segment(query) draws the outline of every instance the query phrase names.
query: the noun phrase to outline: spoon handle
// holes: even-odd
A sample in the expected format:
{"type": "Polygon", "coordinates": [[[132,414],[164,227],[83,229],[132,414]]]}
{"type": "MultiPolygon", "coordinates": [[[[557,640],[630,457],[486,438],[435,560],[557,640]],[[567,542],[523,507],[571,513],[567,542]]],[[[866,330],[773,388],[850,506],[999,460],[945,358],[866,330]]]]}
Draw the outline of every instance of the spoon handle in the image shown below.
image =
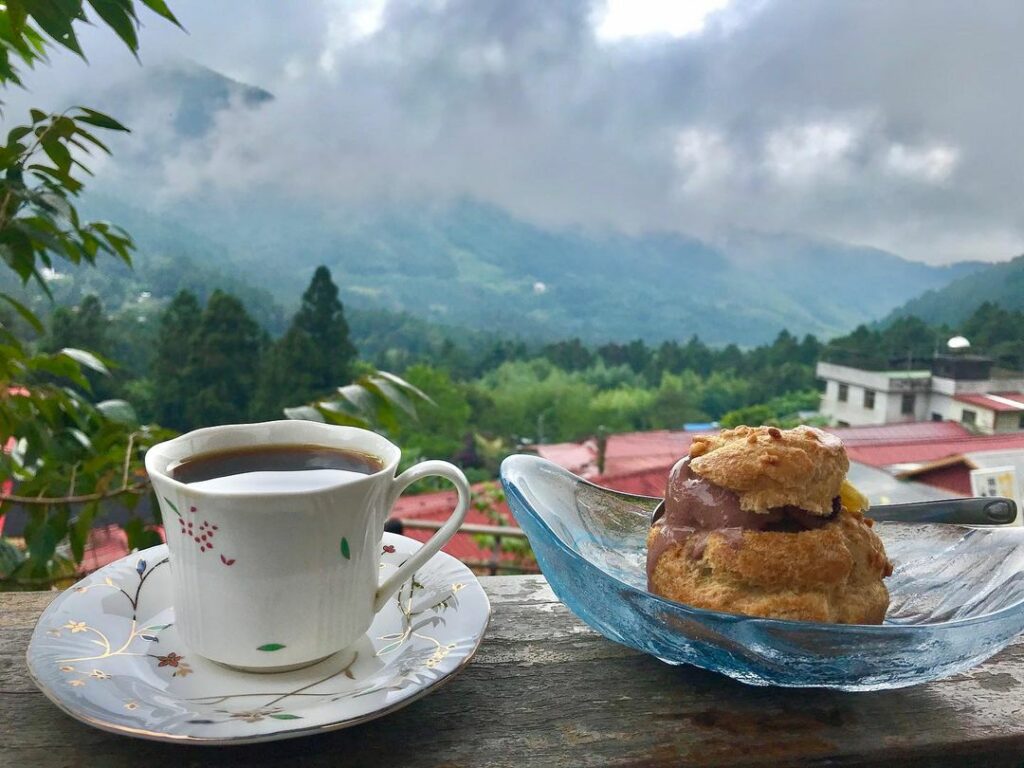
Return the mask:
{"type": "Polygon", "coordinates": [[[885,522],[933,523],[968,525],[1002,525],[1014,522],[1017,516],[1017,505],[1013,500],[1002,497],[975,497],[874,506],[865,513],[876,521],[885,522]]]}

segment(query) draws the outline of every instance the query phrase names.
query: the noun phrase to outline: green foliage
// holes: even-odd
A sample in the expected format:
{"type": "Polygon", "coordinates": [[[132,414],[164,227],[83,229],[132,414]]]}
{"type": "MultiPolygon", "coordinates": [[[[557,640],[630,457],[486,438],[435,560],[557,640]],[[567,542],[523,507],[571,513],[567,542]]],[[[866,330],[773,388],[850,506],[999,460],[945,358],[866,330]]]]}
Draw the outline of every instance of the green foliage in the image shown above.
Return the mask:
{"type": "Polygon", "coordinates": [[[174,298],[164,312],[159,324],[155,354],[152,362],[151,375],[155,416],[158,421],[177,430],[186,430],[189,424],[185,411],[185,404],[194,386],[189,379],[187,362],[190,357],[196,338],[202,312],[198,299],[190,292],[182,290],[174,298]]]}
{"type": "Polygon", "coordinates": [[[979,307],[988,302],[1012,312],[1024,311],[1024,254],[1009,261],[988,265],[937,288],[926,292],[895,310],[887,317],[883,324],[887,324],[900,317],[915,317],[932,326],[962,327],[979,307]]]}
{"type": "MultiPolygon", "coordinates": [[[[88,4],[104,24],[114,31],[133,53],[137,53],[138,47],[137,29],[140,24],[133,0],[88,0],[87,5],[81,0],[61,0],[57,2],[46,0],[7,0],[0,18],[0,84],[21,84],[18,62],[31,68],[38,62],[45,61],[47,48],[54,42],[85,58],[78,42],[75,25],[90,20],[86,10],[88,4]]],[[[181,26],[163,0],[140,0],[141,4],[168,21],[181,26]]],[[[117,128],[117,122],[104,115],[86,109],[89,124],[102,128],[117,128]]]]}
{"type": "Polygon", "coordinates": [[[404,454],[416,454],[425,458],[453,458],[465,444],[466,436],[471,433],[470,424],[471,409],[467,398],[466,385],[453,381],[449,373],[420,363],[408,369],[404,377],[408,382],[429,395],[433,403],[417,408],[418,416],[416,420],[405,420],[394,435],[404,454]]]}
{"type": "MultiPolygon", "coordinates": [[[[476,544],[482,549],[491,551],[494,558],[505,564],[507,570],[508,565],[515,565],[515,571],[536,569],[536,560],[528,540],[524,537],[500,536],[493,534],[475,534],[473,537],[476,544]]],[[[485,515],[488,519],[490,524],[501,527],[508,526],[509,522],[501,511],[506,498],[502,488],[498,482],[490,482],[473,489],[471,499],[471,507],[485,515]]],[[[497,571],[503,570],[499,564],[497,571]]]]}
{"type": "Polygon", "coordinates": [[[108,354],[108,343],[107,338],[109,321],[105,315],[102,304],[97,296],[89,294],[76,308],[59,307],[52,316],[50,334],[45,346],[50,352],[66,347],[74,347],[88,349],[103,355],[108,354]]]}
{"type": "Polygon", "coordinates": [[[184,371],[187,394],[184,411],[186,420],[190,427],[208,426],[220,423],[240,423],[248,420],[250,402],[258,377],[260,354],[265,341],[264,334],[237,298],[218,290],[210,296],[192,338],[184,371]]]}
{"type": "Polygon", "coordinates": [[[825,347],[822,354],[823,359],[840,364],[875,370],[904,369],[910,367],[927,367],[934,353],[946,341],[948,330],[932,328],[916,317],[898,318],[884,329],[872,329],[862,324],[848,335],[831,340],[825,347]]]}
{"type": "Polygon", "coordinates": [[[585,437],[592,428],[593,423],[591,402],[596,392],[595,388],[584,382],[579,375],[566,372],[542,358],[529,361],[503,363],[480,380],[480,385],[486,392],[492,407],[478,415],[478,424],[482,431],[521,440],[544,442],[585,437]]]}
{"type": "MultiPolygon", "coordinates": [[[[0,514],[16,503],[28,509],[25,558],[6,577],[43,583],[71,572],[81,558],[87,534],[104,500],[117,497],[129,505],[147,485],[140,473],[142,453],[149,444],[166,436],[160,429],[134,425],[130,409],[118,403],[92,403],[87,395],[93,387],[87,375],[107,375],[108,367],[98,356],[69,342],[103,343],[102,308],[96,300],[80,307],[81,317],[58,316],[48,351],[34,350],[31,337],[43,335],[43,326],[27,306],[6,291],[0,297],[14,314],[6,314],[0,327],[0,439],[14,438],[14,450],[0,454],[0,481],[13,480],[15,492],[0,494],[0,514]],[[68,553],[57,549],[67,539],[68,553]]],[[[43,273],[61,264],[93,264],[103,254],[128,264],[132,242],[123,231],[106,222],[82,220],[74,203],[90,170],[84,163],[96,152],[107,153],[107,147],[94,132],[128,130],[113,118],[86,107],[74,107],[59,115],[31,109],[29,123],[10,128],[0,149],[0,258],[23,285],[32,281],[48,296],[51,292],[43,273]]],[[[82,1],[10,0],[0,8],[0,85],[20,84],[19,66],[32,66],[44,60],[48,47],[58,44],[82,56],[75,25],[89,19],[82,1]]],[[[134,51],[138,48],[135,4],[129,0],[89,0],[93,13],[134,51]]],[[[161,0],[141,0],[147,6],[176,24],[174,17],[161,0]]]]}
{"type": "Polygon", "coordinates": [[[1016,371],[1024,370],[1024,310],[1011,310],[1003,308],[991,302],[984,302],[964,324],[961,331],[971,342],[975,349],[983,351],[994,359],[999,366],[1016,371]]]}
{"type": "MultiPolygon", "coordinates": [[[[123,231],[105,222],[86,222],[81,219],[72,201],[82,188],[81,173],[90,173],[82,160],[97,151],[107,152],[106,146],[84,126],[102,122],[100,114],[83,108],[75,108],[61,115],[50,115],[32,109],[32,124],[12,128],[0,150],[0,252],[6,265],[24,282],[34,280],[47,294],[50,290],[40,270],[54,268],[58,258],[73,264],[94,263],[100,254],[109,254],[127,263],[130,259],[131,241],[123,231]]],[[[125,131],[124,127],[111,120],[111,129],[125,131]]]]}
{"type": "Polygon", "coordinates": [[[757,425],[766,424],[789,428],[808,421],[798,416],[800,411],[816,411],[820,401],[820,395],[815,389],[790,393],[770,400],[762,404],[744,407],[724,414],[720,420],[721,425],[728,428],[743,425],[757,425]]]}
{"type": "Polygon", "coordinates": [[[595,357],[594,353],[586,347],[577,336],[567,341],[560,341],[546,345],[541,352],[554,364],[566,371],[574,371],[585,370],[593,364],[595,357]]]}
{"type": "Polygon", "coordinates": [[[403,418],[416,418],[416,402],[433,403],[428,395],[400,377],[385,371],[372,370],[357,377],[352,383],[339,387],[333,395],[307,404],[283,409],[287,418],[308,420],[337,425],[376,429],[387,434],[393,434],[400,429],[403,418]]]}
{"type": "Polygon", "coordinates": [[[323,394],[339,382],[349,380],[352,372],[351,367],[357,353],[349,338],[349,331],[342,305],[338,297],[338,287],[332,280],[330,271],[323,265],[316,270],[309,286],[303,295],[300,308],[294,318],[292,326],[296,331],[306,334],[313,343],[314,357],[306,360],[304,367],[311,373],[314,390],[311,395],[323,394]]]}
{"type": "MultiPolygon", "coordinates": [[[[2,399],[0,432],[18,437],[17,449],[0,455],[0,476],[16,482],[15,493],[3,497],[0,513],[16,503],[29,511],[26,529],[27,557],[12,576],[18,580],[42,583],[69,573],[82,556],[86,535],[102,511],[100,503],[115,498],[129,506],[149,487],[142,466],[144,450],[170,434],[162,429],[134,424],[132,410],[117,402],[92,403],[75,388],[36,384],[29,389],[18,389],[2,399]],[[70,537],[70,557],[57,551],[58,544],[70,537]]],[[[33,359],[48,360],[47,373],[66,377],[81,387],[86,383],[79,368],[65,351],[33,359]]]]}
{"type": "Polygon", "coordinates": [[[302,297],[301,305],[286,333],[270,347],[262,365],[259,387],[254,400],[253,414],[261,418],[277,417],[284,407],[325,396],[340,383],[349,381],[353,373],[352,368],[357,352],[349,338],[349,332],[342,305],[338,297],[338,289],[326,267],[320,266],[302,297]]]}

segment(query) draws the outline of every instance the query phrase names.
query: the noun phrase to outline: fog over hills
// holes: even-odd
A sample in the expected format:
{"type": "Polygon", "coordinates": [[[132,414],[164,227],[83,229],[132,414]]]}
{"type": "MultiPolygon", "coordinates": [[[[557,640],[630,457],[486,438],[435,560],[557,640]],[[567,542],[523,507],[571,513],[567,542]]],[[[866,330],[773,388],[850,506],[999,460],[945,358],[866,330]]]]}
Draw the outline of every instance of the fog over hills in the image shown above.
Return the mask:
{"type": "MultiPolygon", "coordinates": [[[[828,337],[884,315],[925,290],[937,289],[979,268],[972,262],[939,267],[908,261],[886,251],[804,236],[733,230],[707,241],[677,233],[626,234],[598,228],[539,226],[492,205],[465,198],[451,200],[391,199],[342,205],[325,198],[296,201],[267,184],[229,192],[197,188],[187,195],[166,193],[162,185],[174,180],[174,150],[219,128],[223,114],[258,111],[274,97],[262,89],[237,82],[193,63],[144,69],[96,96],[99,105],[129,122],[146,142],[120,140],[84,204],[85,212],[124,224],[140,244],[139,262],[151,254],[186,257],[208,265],[216,253],[218,268],[270,293],[286,307],[294,303],[318,263],[330,267],[349,306],[404,311],[435,322],[536,338],[581,337],[588,341],[680,338],[696,334],[710,343],[753,344],[766,341],[782,329],[828,337]]],[[[295,168],[295,174],[316,174],[316,168],[295,168]]]]}

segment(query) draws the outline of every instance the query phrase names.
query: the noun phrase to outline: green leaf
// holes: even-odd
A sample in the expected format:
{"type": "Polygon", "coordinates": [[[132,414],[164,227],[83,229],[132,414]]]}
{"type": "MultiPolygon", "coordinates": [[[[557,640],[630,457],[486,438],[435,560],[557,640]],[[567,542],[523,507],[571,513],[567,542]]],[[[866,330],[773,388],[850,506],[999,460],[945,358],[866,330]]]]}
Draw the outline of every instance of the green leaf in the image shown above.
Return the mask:
{"type": "Polygon", "coordinates": [[[42,323],[33,312],[12,297],[7,294],[0,294],[0,299],[4,300],[11,305],[20,316],[39,334],[43,334],[45,329],[42,323]]]}
{"type": "Polygon", "coordinates": [[[11,29],[15,34],[20,34],[24,25],[26,18],[26,13],[20,2],[8,0],[7,5],[7,9],[10,20],[11,29]]]}
{"type": "Polygon", "coordinates": [[[96,12],[129,48],[134,54],[138,49],[138,38],[136,28],[136,21],[134,17],[134,9],[130,0],[87,0],[96,12]]]}
{"type": "Polygon", "coordinates": [[[8,133],[7,142],[9,144],[13,144],[19,141],[26,136],[31,133],[31,126],[17,126],[8,133]]]}
{"type": "Polygon", "coordinates": [[[301,716],[297,716],[292,714],[284,713],[278,713],[274,714],[270,714],[269,717],[279,720],[287,720],[302,719],[301,716]]]}
{"type": "Polygon", "coordinates": [[[76,120],[98,127],[125,132],[129,132],[128,128],[113,118],[105,114],[83,106],[76,107],[84,114],[76,117],[76,120]]]}
{"type": "Polygon", "coordinates": [[[299,420],[306,420],[324,423],[326,418],[315,408],[311,406],[299,406],[297,407],[287,408],[283,409],[284,414],[288,419],[299,420]]]}
{"type": "Polygon", "coordinates": [[[30,528],[26,525],[25,536],[28,547],[28,554],[33,564],[32,575],[38,577],[48,575],[57,545],[68,533],[68,523],[69,515],[66,507],[62,506],[45,510],[41,510],[36,518],[30,532],[30,528]]]}
{"type": "Polygon", "coordinates": [[[72,428],[68,430],[80,445],[87,450],[92,450],[92,443],[88,435],[76,428],[72,428]]]}
{"type": "Polygon", "coordinates": [[[81,365],[92,370],[105,374],[109,374],[109,370],[105,364],[97,357],[94,354],[84,350],[73,348],[62,348],[58,354],[63,355],[77,362],[81,365]]]}
{"type": "Polygon", "coordinates": [[[72,523],[69,530],[69,538],[73,559],[76,564],[81,562],[83,558],[85,545],[99,506],[94,502],[85,507],[79,514],[72,523]]]}
{"type": "Polygon", "coordinates": [[[140,0],[144,5],[162,17],[183,29],[182,25],[169,9],[164,0],[140,0]]]}
{"type": "Polygon", "coordinates": [[[269,643],[261,646],[257,648],[258,651],[273,652],[282,649],[286,647],[284,644],[274,643],[269,643]]]}
{"type": "Polygon", "coordinates": [[[351,554],[349,544],[346,538],[342,537],[340,544],[340,551],[342,555],[345,559],[351,559],[351,554]]]}
{"type": "Polygon", "coordinates": [[[12,574],[25,559],[25,554],[8,539],[4,538],[0,538],[0,579],[5,578],[12,574]]]}
{"type": "Polygon", "coordinates": [[[22,4],[27,12],[35,21],[43,31],[55,41],[81,56],[83,54],[72,26],[72,22],[80,17],[81,11],[80,0],[22,0],[22,4]]]}
{"type": "Polygon", "coordinates": [[[138,419],[133,407],[127,401],[118,399],[113,399],[100,402],[96,406],[99,411],[107,418],[112,421],[129,426],[133,426],[138,424],[138,419]]]}
{"type": "Polygon", "coordinates": [[[167,496],[163,496],[165,502],[179,518],[183,518],[181,514],[177,507],[167,496]]]}
{"type": "Polygon", "coordinates": [[[387,371],[377,370],[373,377],[377,377],[385,379],[394,385],[429,403],[437,405],[432,399],[422,390],[406,380],[398,376],[387,371]]]}
{"type": "Polygon", "coordinates": [[[53,138],[54,139],[47,138],[42,141],[42,145],[43,149],[59,170],[66,171],[70,169],[72,162],[72,158],[70,152],[67,148],[59,139],[53,138]]]}

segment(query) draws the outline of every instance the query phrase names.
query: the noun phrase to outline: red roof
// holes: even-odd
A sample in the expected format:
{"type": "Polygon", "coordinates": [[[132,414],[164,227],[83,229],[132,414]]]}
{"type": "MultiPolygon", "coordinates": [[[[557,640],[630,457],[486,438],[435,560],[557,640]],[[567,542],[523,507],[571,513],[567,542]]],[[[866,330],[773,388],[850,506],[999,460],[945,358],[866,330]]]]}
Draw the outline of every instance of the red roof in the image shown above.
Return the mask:
{"type": "MultiPolygon", "coordinates": [[[[390,517],[405,520],[426,520],[442,522],[448,518],[455,506],[457,497],[455,491],[441,491],[402,497],[396,502],[390,517]]],[[[458,533],[441,550],[461,560],[490,560],[491,551],[483,548],[478,545],[472,534],[458,533]]],[[[470,524],[493,525],[497,523],[472,505],[467,513],[465,522],[470,524]]],[[[503,500],[493,505],[495,509],[510,526],[518,526],[507,505],[503,500]]],[[[403,534],[419,541],[425,541],[433,535],[434,530],[408,529],[403,534]]],[[[488,489],[495,487],[493,483],[481,483],[472,487],[475,493],[486,493],[488,489]]]]}
{"type": "MultiPolygon", "coordinates": [[[[609,435],[607,439],[603,477],[616,476],[645,471],[653,467],[669,467],[680,457],[686,454],[694,437],[706,433],[660,430],[655,431],[609,435]]],[[[566,443],[534,446],[537,454],[581,476],[592,478],[598,475],[596,441],[591,439],[581,443],[566,443]]]]}
{"type": "Polygon", "coordinates": [[[627,474],[614,476],[602,476],[590,478],[591,482],[626,493],[646,496],[663,497],[665,492],[668,473],[674,461],[664,466],[633,472],[627,474]]]}
{"type": "Polygon", "coordinates": [[[945,439],[954,439],[974,434],[961,424],[953,421],[923,421],[880,425],[869,425],[853,427],[828,427],[827,431],[837,436],[848,446],[860,443],[906,441],[945,439]]]}
{"type": "Polygon", "coordinates": [[[994,435],[971,435],[955,439],[919,441],[896,441],[891,443],[869,444],[863,445],[847,444],[847,453],[852,460],[878,467],[907,463],[929,462],[952,456],[979,451],[1010,450],[1024,450],[1024,432],[1017,432],[994,435]]]}
{"type": "MultiPolygon", "coordinates": [[[[603,477],[607,479],[639,474],[655,469],[668,470],[677,459],[687,454],[693,438],[697,435],[707,433],[659,430],[655,431],[609,435],[607,439],[603,477]]],[[[827,429],[842,439],[847,447],[906,441],[931,441],[964,438],[973,434],[957,422],[920,422],[827,429]]],[[[566,443],[534,446],[538,455],[582,476],[592,479],[598,476],[596,442],[592,439],[579,443],[566,443]]]]}
{"type": "Polygon", "coordinates": [[[965,403],[996,412],[1017,412],[1024,411],[1024,393],[1016,392],[1001,392],[997,393],[958,394],[953,397],[956,401],[965,403]]]}

